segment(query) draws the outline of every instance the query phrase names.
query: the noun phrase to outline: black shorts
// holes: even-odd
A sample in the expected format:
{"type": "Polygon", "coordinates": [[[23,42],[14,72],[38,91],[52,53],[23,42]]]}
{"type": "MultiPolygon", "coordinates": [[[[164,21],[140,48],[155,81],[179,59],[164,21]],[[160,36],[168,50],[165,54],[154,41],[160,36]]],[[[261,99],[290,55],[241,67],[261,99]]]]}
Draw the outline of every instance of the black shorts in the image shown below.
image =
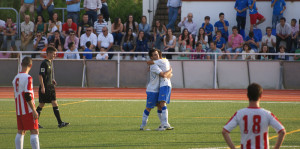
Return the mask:
{"type": "Polygon", "coordinates": [[[50,103],[55,100],[56,100],[56,94],[54,85],[48,85],[46,86],[45,87],[45,94],[42,94],[41,91],[41,87],[39,87],[39,103],[50,103]]]}

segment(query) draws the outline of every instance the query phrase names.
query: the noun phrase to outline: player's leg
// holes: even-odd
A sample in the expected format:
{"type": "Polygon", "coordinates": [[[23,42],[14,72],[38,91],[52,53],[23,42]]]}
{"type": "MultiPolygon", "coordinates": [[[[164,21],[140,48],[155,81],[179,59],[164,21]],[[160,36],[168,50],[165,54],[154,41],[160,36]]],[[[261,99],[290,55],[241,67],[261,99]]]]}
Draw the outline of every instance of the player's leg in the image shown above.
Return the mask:
{"type": "Polygon", "coordinates": [[[57,101],[56,100],[52,100],[51,104],[52,102],[53,111],[58,123],[58,127],[60,128],[65,127],[70,124],[66,122],[63,122],[61,119],[59,110],[57,101]]]}
{"type": "Polygon", "coordinates": [[[155,107],[157,102],[158,97],[158,93],[152,92],[146,92],[147,96],[146,107],[143,113],[142,123],[140,127],[140,130],[144,130],[145,126],[146,127],[148,119],[151,109],[155,107]]]}
{"type": "Polygon", "coordinates": [[[30,143],[32,147],[32,149],[40,149],[39,140],[39,136],[38,138],[39,133],[38,129],[32,129],[31,131],[30,129],[31,134],[30,139],[30,143]]]}
{"type": "Polygon", "coordinates": [[[259,20],[256,24],[256,26],[262,23],[266,20],[265,17],[258,13],[257,14],[257,20],[259,20]]]}
{"type": "Polygon", "coordinates": [[[143,113],[142,123],[140,127],[140,130],[145,130],[145,128],[147,124],[149,115],[151,111],[151,108],[148,108],[146,107],[143,113]]]}
{"type": "Polygon", "coordinates": [[[171,91],[171,87],[167,86],[164,86],[160,88],[158,100],[160,102],[160,106],[162,110],[162,124],[163,126],[161,130],[171,130],[175,128],[171,127],[168,121],[168,113],[167,104],[169,104],[170,100],[171,91]]]}
{"type": "Polygon", "coordinates": [[[16,149],[23,149],[24,136],[26,132],[25,130],[18,130],[17,134],[15,138],[15,143],[16,149]]]}
{"type": "Polygon", "coordinates": [[[162,109],[159,103],[157,103],[157,111],[158,117],[162,125],[162,109]]]}

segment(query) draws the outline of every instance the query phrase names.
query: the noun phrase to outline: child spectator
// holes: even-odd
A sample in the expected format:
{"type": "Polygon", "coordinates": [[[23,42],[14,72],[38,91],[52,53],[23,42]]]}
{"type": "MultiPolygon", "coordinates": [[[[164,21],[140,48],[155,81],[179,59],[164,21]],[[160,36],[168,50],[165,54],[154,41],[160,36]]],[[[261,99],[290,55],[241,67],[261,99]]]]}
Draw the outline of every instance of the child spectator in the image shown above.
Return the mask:
{"type": "Polygon", "coordinates": [[[205,21],[202,25],[203,29],[204,27],[205,33],[208,37],[208,42],[209,44],[212,40],[213,25],[210,23],[210,17],[209,16],[205,16],[205,21]]]}
{"type": "Polygon", "coordinates": [[[75,46],[75,44],[76,43],[72,42],[68,44],[68,48],[70,48],[65,52],[64,57],[64,59],[80,59],[80,57],[78,51],[75,46]]]}
{"type": "Polygon", "coordinates": [[[224,15],[225,14],[221,12],[219,15],[219,19],[221,19],[214,24],[215,29],[216,33],[217,31],[221,31],[222,35],[222,36],[225,40],[226,42],[228,39],[228,34],[229,36],[228,29],[229,24],[227,20],[225,20],[224,15]]]}
{"type": "Polygon", "coordinates": [[[257,38],[254,36],[254,32],[250,31],[248,36],[246,37],[245,42],[249,44],[252,50],[253,50],[257,53],[258,53],[258,49],[259,45],[257,38]]]}
{"type": "Polygon", "coordinates": [[[285,52],[286,50],[284,46],[280,46],[279,48],[279,52],[277,53],[280,55],[276,55],[276,59],[279,60],[288,60],[289,59],[288,55],[284,55],[287,53],[285,52]]]}
{"type": "MultiPolygon", "coordinates": [[[[269,47],[265,44],[263,44],[261,48],[261,51],[258,53],[262,54],[265,53],[269,53],[269,47]]],[[[261,60],[272,60],[272,56],[270,55],[258,55],[258,59],[261,60]]]]}
{"type": "Polygon", "coordinates": [[[223,54],[225,51],[225,46],[226,42],[224,38],[223,39],[221,31],[217,31],[216,34],[217,35],[213,38],[213,42],[216,42],[216,47],[222,50],[223,54]]]}
{"type": "MultiPolygon", "coordinates": [[[[86,47],[88,47],[84,49],[84,52],[92,52],[91,48],[92,48],[91,44],[92,45],[90,41],[89,41],[87,42],[86,43],[86,47]]],[[[92,54],[86,53],[83,54],[83,59],[92,59],[92,54]]]]}
{"type": "Polygon", "coordinates": [[[286,9],[286,5],[285,0],[272,0],[271,3],[271,8],[273,7],[272,25],[272,28],[275,29],[276,29],[276,26],[279,22],[281,17],[283,17],[283,13],[286,9]]]}
{"type": "Polygon", "coordinates": [[[101,47],[100,52],[101,53],[97,54],[96,59],[99,60],[108,60],[108,56],[109,58],[108,54],[107,54],[105,49],[103,47],[102,49],[101,47]]]}
{"type": "MultiPolygon", "coordinates": [[[[121,44],[121,52],[134,52],[136,47],[136,39],[133,35],[132,29],[130,29],[126,32],[125,36],[123,36],[121,44]]],[[[130,58],[132,61],[133,57],[133,54],[130,54],[130,58]]],[[[123,56],[123,60],[124,60],[126,55],[124,53],[123,56]]]]}
{"type": "Polygon", "coordinates": [[[246,18],[248,6],[248,1],[246,0],[236,0],[234,8],[237,11],[236,16],[237,26],[239,34],[241,34],[244,38],[245,32],[246,18]]]}
{"type": "Polygon", "coordinates": [[[208,37],[205,33],[205,31],[203,27],[202,27],[198,29],[200,30],[199,31],[197,36],[196,37],[195,42],[197,43],[201,43],[201,44],[203,48],[204,50],[205,48],[205,50],[209,48],[208,43],[208,37]]]}
{"type": "Polygon", "coordinates": [[[260,24],[264,22],[265,20],[264,16],[263,16],[259,13],[258,13],[256,5],[256,0],[248,0],[248,4],[250,17],[250,31],[253,31],[253,28],[260,24]],[[256,21],[259,20],[258,22],[256,21]]]}
{"type": "MultiPolygon", "coordinates": [[[[168,31],[167,35],[164,38],[164,52],[175,52],[176,40],[176,36],[174,36],[171,28],[169,28],[168,31]]],[[[167,54],[166,57],[168,59],[172,59],[172,54],[167,54]]]]}
{"type": "Polygon", "coordinates": [[[243,51],[242,54],[243,52],[242,59],[245,60],[255,60],[255,55],[251,55],[256,52],[252,49],[251,48],[249,44],[248,43],[244,43],[243,47],[243,51]],[[245,53],[249,53],[249,55],[247,54],[245,53]]]}

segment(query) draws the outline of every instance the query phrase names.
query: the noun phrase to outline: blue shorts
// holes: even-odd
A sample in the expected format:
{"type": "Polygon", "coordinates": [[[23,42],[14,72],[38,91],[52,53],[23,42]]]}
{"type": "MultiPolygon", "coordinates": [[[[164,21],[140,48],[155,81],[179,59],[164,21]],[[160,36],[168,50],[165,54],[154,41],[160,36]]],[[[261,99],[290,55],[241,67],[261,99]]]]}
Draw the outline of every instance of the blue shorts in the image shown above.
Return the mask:
{"type": "Polygon", "coordinates": [[[159,93],[157,92],[146,92],[147,96],[147,100],[146,105],[147,108],[151,108],[151,109],[155,107],[158,102],[158,97],[159,93]]]}
{"type": "Polygon", "coordinates": [[[161,87],[160,88],[159,93],[158,102],[163,101],[165,101],[168,105],[170,103],[171,89],[173,89],[169,86],[163,86],[161,87]]]}

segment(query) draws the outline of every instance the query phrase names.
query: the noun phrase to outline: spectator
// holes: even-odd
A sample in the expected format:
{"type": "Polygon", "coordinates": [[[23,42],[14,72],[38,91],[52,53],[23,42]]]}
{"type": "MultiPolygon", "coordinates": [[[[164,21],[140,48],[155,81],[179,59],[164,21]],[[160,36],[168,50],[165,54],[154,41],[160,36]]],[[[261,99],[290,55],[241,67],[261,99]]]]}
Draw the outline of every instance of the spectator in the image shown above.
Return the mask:
{"type": "MultiPolygon", "coordinates": [[[[265,53],[269,53],[269,47],[265,44],[263,44],[261,48],[261,51],[258,53],[262,54],[265,53]]],[[[270,55],[258,55],[258,59],[261,60],[272,60],[272,56],[270,55]]]]}
{"type": "Polygon", "coordinates": [[[80,45],[81,49],[83,49],[87,48],[86,46],[86,42],[90,41],[91,42],[91,46],[90,48],[94,50],[96,49],[97,43],[97,38],[96,33],[95,35],[92,31],[92,27],[88,27],[90,28],[87,28],[86,33],[82,34],[80,38],[80,45]]]}
{"type": "Polygon", "coordinates": [[[81,37],[82,34],[86,33],[87,28],[92,27],[93,30],[93,23],[92,23],[87,19],[89,19],[87,14],[83,14],[82,21],[79,25],[78,28],[78,36],[76,37],[81,37]]]}
{"type": "Polygon", "coordinates": [[[54,35],[54,32],[58,30],[58,29],[54,21],[50,20],[49,19],[48,28],[47,38],[50,38],[48,37],[54,35]]]}
{"type": "Polygon", "coordinates": [[[26,48],[29,43],[32,39],[34,30],[34,24],[31,20],[30,22],[30,17],[29,15],[25,15],[24,20],[25,18],[25,21],[21,23],[21,44],[20,49],[21,51],[26,50],[26,48]]]}
{"type": "MultiPolygon", "coordinates": [[[[84,49],[84,52],[92,52],[92,45],[90,41],[89,41],[87,42],[86,43],[86,47],[88,47],[84,49]]],[[[92,55],[94,54],[88,53],[84,53],[83,55],[83,59],[91,59],[94,57],[92,55]]]]}
{"type": "MultiPolygon", "coordinates": [[[[53,37],[52,35],[51,38],[50,43],[54,43],[54,47],[60,52],[64,50],[63,49],[65,42],[64,38],[61,36],[59,31],[57,29],[54,33],[53,37]]],[[[77,45],[76,49],[78,47],[77,45]]],[[[77,44],[78,46],[78,41],[77,44]]]]}
{"type": "Polygon", "coordinates": [[[55,13],[53,15],[53,20],[55,23],[59,31],[62,32],[62,22],[58,20],[58,15],[59,14],[55,13]]]}
{"type": "Polygon", "coordinates": [[[201,44],[205,50],[209,48],[208,43],[208,37],[205,33],[205,32],[204,28],[200,27],[202,28],[199,28],[199,31],[197,36],[195,40],[196,43],[201,43],[201,44]]]}
{"type": "Polygon", "coordinates": [[[150,26],[147,22],[147,17],[146,16],[142,16],[142,19],[140,24],[139,25],[139,31],[144,31],[145,37],[148,41],[150,38],[150,26]]]}
{"type": "Polygon", "coordinates": [[[228,35],[229,35],[228,31],[228,27],[229,25],[228,21],[224,19],[224,13],[220,12],[222,13],[219,13],[219,19],[221,19],[214,24],[215,30],[216,33],[219,29],[220,32],[221,30],[222,36],[225,40],[226,42],[228,39],[228,35]]]}
{"type": "MultiPolygon", "coordinates": [[[[168,29],[168,32],[164,38],[164,50],[162,51],[167,52],[175,52],[176,40],[176,36],[173,35],[172,29],[168,29]]],[[[166,57],[168,59],[172,59],[172,54],[167,54],[166,57]]]]}
{"type": "Polygon", "coordinates": [[[255,37],[253,32],[251,31],[250,31],[248,36],[246,37],[245,42],[249,44],[252,50],[254,50],[257,54],[258,52],[259,46],[259,42],[257,38],[255,37]]]}
{"type": "Polygon", "coordinates": [[[249,44],[247,43],[246,42],[243,46],[243,49],[242,54],[243,52],[242,59],[245,60],[255,60],[255,55],[251,55],[256,52],[252,49],[251,48],[249,44]],[[249,55],[247,54],[245,53],[249,53],[249,55]]]}
{"type": "MultiPolygon", "coordinates": [[[[104,51],[107,52],[112,52],[113,50],[112,48],[114,41],[113,37],[111,33],[108,33],[108,29],[107,27],[103,27],[102,30],[103,33],[98,36],[98,47],[99,49],[104,48],[104,51]]],[[[109,55],[108,59],[112,59],[113,55],[114,54],[107,54],[109,55]]]]}
{"type": "Polygon", "coordinates": [[[193,19],[193,15],[192,13],[188,13],[187,17],[184,17],[183,21],[181,21],[178,25],[178,27],[184,28],[188,29],[188,32],[192,35],[193,39],[195,39],[197,32],[197,28],[196,30],[197,24],[191,19],[193,19]]]}
{"type": "MultiPolygon", "coordinates": [[[[216,42],[210,42],[210,49],[206,52],[211,53],[219,53],[221,54],[217,54],[217,57],[218,59],[222,59],[222,53],[221,49],[217,48],[216,46],[216,42]]],[[[207,57],[208,60],[213,59],[215,59],[215,54],[208,54],[207,57]]]]}
{"type": "Polygon", "coordinates": [[[272,0],[271,3],[271,8],[273,8],[272,24],[272,28],[275,29],[276,29],[276,25],[280,22],[280,18],[283,17],[283,13],[286,9],[286,5],[285,0],[272,0]]]}
{"type": "Polygon", "coordinates": [[[29,10],[29,12],[31,16],[32,22],[35,22],[33,21],[34,19],[34,11],[36,4],[37,0],[21,0],[20,15],[21,13],[21,15],[24,19],[25,21],[25,11],[28,10],[29,10]]]}
{"type": "Polygon", "coordinates": [[[3,42],[3,36],[5,35],[3,35],[5,27],[5,21],[4,21],[0,19],[0,50],[3,42]]]}
{"type": "Polygon", "coordinates": [[[73,22],[77,24],[79,23],[80,11],[80,4],[81,0],[66,0],[67,10],[67,16],[68,18],[72,18],[73,22]]]}
{"type": "Polygon", "coordinates": [[[205,21],[202,25],[202,29],[203,27],[205,29],[205,33],[208,37],[208,40],[209,44],[212,40],[213,25],[210,23],[210,17],[209,16],[205,16],[205,21]]]}
{"type": "Polygon", "coordinates": [[[63,36],[66,37],[70,34],[70,30],[71,31],[75,32],[76,35],[77,31],[77,24],[72,21],[72,18],[68,18],[66,23],[63,24],[62,28],[63,32],[63,36]]]}
{"type": "MultiPolygon", "coordinates": [[[[45,48],[47,48],[48,44],[48,42],[46,38],[47,37],[42,36],[42,33],[41,32],[37,32],[36,35],[36,36],[33,41],[33,45],[34,51],[40,51],[45,48]]],[[[32,58],[35,58],[36,56],[36,54],[32,54],[32,58]]]]}
{"type": "Polygon", "coordinates": [[[7,18],[7,19],[4,30],[3,32],[4,32],[3,44],[3,48],[6,52],[7,50],[7,39],[10,38],[11,38],[11,47],[14,49],[16,49],[15,42],[17,35],[17,25],[16,25],[13,23],[11,18],[7,18]]]}
{"type": "MultiPolygon", "coordinates": [[[[136,39],[133,35],[133,33],[132,29],[129,29],[125,34],[125,36],[123,36],[120,49],[121,49],[121,52],[134,52],[136,47],[136,39]]],[[[130,54],[130,59],[133,60],[133,54],[130,54]]],[[[124,60],[126,55],[124,53],[123,56],[123,60],[124,60]]]]}
{"type": "Polygon", "coordinates": [[[225,46],[226,42],[224,38],[223,39],[221,31],[217,31],[216,34],[217,35],[213,38],[213,42],[216,42],[216,47],[222,50],[222,52],[225,52],[225,46]]]}
{"type": "Polygon", "coordinates": [[[183,33],[179,36],[178,44],[179,42],[179,48],[180,52],[190,52],[192,49],[193,38],[191,34],[189,33],[187,29],[185,29],[181,32],[183,33]]]}
{"type": "MultiPolygon", "coordinates": [[[[56,57],[55,58],[63,59],[64,57],[64,52],[62,50],[62,48],[56,47],[54,42],[52,41],[51,41],[48,46],[50,47],[54,47],[59,51],[57,52],[61,52],[63,53],[57,53],[56,57]]],[[[41,51],[45,52],[45,53],[41,53],[40,56],[41,57],[46,58],[46,53],[46,51],[47,47],[43,48],[41,51]]]]}
{"type": "Polygon", "coordinates": [[[264,22],[265,20],[264,16],[263,16],[259,13],[258,13],[256,5],[256,0],[248,0],[248,4],[250,17],[250,31],[253,31],[253,28],[260,24],[264,22]],[[258,22],[256,21],[259,20],[258,22]]]}
{"type": "Polygon", "coordinates": [[[101,34],[102,33],[102,29],[103,27],[107,27],[108,25],[108,24],[103,18],[103,14],[99,14],[98,16],[98,20],[94,23],[94,32],[97,36],[101,34]]]}
{"type": "Polygon", "coordinates": [[[101,48],[100,51],[100,53],[96,55],[96,59],[99,60],[108,60],[109,58],[109,56],[106,52],[105,48],[101,48]]]}
{"type": "Polygon", "coordinates": [[[49,20],[52,20],[54,7],[54,3],[53,1],[55,0],[40,0],[40,4],[38,8],[37,9],[37,14],[42,16],[43,9],[44,10],[46,10],[47,9],[49,17],[49,20]]]}
{"type": "MultiPolygon", "coordinates": [[[[139,31],[139,33],[137,39],[136,46],[136,50],[134,51],[139,52],[148,52],[148,46],[147,42],[148,42],[144,35],[144,32],[143,31],[139,31]]],[[[145,56],[144,55],[143,53],[142,55],[142,60],[146,60],[145,56]]],[[[136,54],[134,58],[134,60],[138,60],[137,59],[138,54],[136,54]]]]}
{"type": "Polygon", "coordinates": [[[42,36],[46,35],[47,25],[45,22],[44,18],[42,17],[44,16],[38,15],[35,23],[35,33],[39,32],[43,35],[42,36]]]}
{"type": "Polygon", "coordinates": [[[160,49],[161,49],[161,44],[165,35],[166,35],[167,30],[165,25],[161,25],[160,21],[158,20],[156,20],[155,26],[153,28],[154,38],[155,44],[155,48],[160,49]]]}
{"type": "Polygon", "coordinates": [[[90,22],[94,23],[97,19],[97,11],[102,8],[102,4],[100,0],[84,0],[84,2],[83,6],[86,12],[87,15],[88,13],[88,17],[89,21],[90,22]]]}
{"type": "Polygon", "coordinates": [[[170,28],[173,30],[171,31],[175,31],[175,27],[174,26],[177,19],[177,17],[181,10],[182,1],[180,0],[168,0],[167,4],[168,10],[168,20],[169,22],[166,27],[169,29],[170,28]]]}
{"type": "MultiPolygon", "coordinates": [[[[269,53],[276,53],[275,46],[276,48],[276,38],[273,34],[272,36],[272,29],[271,27],[267,27],[266,30],[266,36],[265,34],[262,38],[262,44],[264,44],[268,46],[269,53]]],[[[272,59],[276,58],[274,57],[276,56],[272,56],[272,59]]]]}
{"type": "MultiPolygon", "coordinates": [[[[121,42],[123,35],[122,33],[123,29],[123,25],[121,21],[121,18],[115,18],[114,22],[111,27],[112,34],[116,43],[117,40],[117,45],[120,45],[121,43],[121,42]]],[[[131,31],[132,33],[132,30],[131,31]]]]}
{"type": "Polygon", "coordinates": [[[130,27],[133,31],[133,34],[136,38],[137,36],[138,31],[139,33],[138,27],[138,23],[134,21],[133,15],[129,15],[128,18],[127,22],[124,24],[124,31],[127,32],[127,31],[130,27]]]}
{"type": "MultiPolygon", "coordinates": [[[[295,60],[299,61],[300,59],[300,55],[294,55],[294,60],[295,60]]],[[[300,54],[300,48],[299,48],[295,50],[295,54],[300,54]]],[[[300,38],[298,36],[298,44],[300,44],[300,38]]],[[[299,45],[299,47],[300,47],[300,46],[299,45]]]]}
{"type": "MultiPolygon", "coordinates": [[[[207,52],[201,47],[203,47],[201,43],[199,42],[196,43],[196,48],[190,52],[203,53],[207,52]]],[[[191,54],[190,57],[190,59],[195,60],[203,60],[205,58],[205,54],[191,54]]]]}
{"type": "MultiPolygon", "coordinates": [[[[228,46],[231,47],[227,49],[226,52],[227,53],[240,53],[242,52],[243,42],[244,44],[243,37],[239,34],[238,33],[238,29],[235,25],[233,28],[232,26],[232,34],[229,36],[228,41],[228,46]]],[[[227,56],[229,60],[231,59],[231,55],[229,54],[227,54],[227,56]]],[[[237,59],[238,55],[236,55],[238,54],[234,55],[233,59],[237,59]]],[[[250,51],[250,48],[249,49],[250,51]]]]}
{"type": "Polygon", "coordinates": [[[286,24],[286,20],[283,16],[280,20],[280,23],[277,24],[276,29],[276,48],[278,53],[279,51],[279,46],[281,41],[286,41],[286,48],[288,49],[285,51],[289,53],[291,49],[291,30],[292,30],[290,25],[287,22],[286,24]]]}
{"type": "MultiPolygon", "coordinates": [[[[65,50],[68,49],[68,44],[72,42],[76,43],[75,44],[76,49],[78,49],[79,42],[79,38],[77,37],[76,36],[74,31],[70,31],[69,37],[68,35],[65,39],[64,48],[65,50]]],[[[84,49],[83,47],[82,49],[84,49]]]]}
{"type": "Polygon", "coordinates": [[[279,49],[278,55],[279,54],[278,56],[277,54],[275,59],[280,60],[288,60],[289,59],[288,55],[284,55],[287,53],[285,52],[286,50],[284,46],[280,46],[279,49]]]}
{"type": "Polygon", "coordinates": [[[100,10],[101,14],[103,14],[103,16],[106,22],[110,21],[109,20],[109,12],[107,2],[107,0],[101,0],[102,6],[102,8],[100,10]]]}
{"type": "Polygon", "coordinates": [[[296,22],[296,19],[292,19],[291,22],[291,48],[296,49],[297,49],[297,39],[299,32],[299,24],[296,24],[297,20],[296,22]],[[294,48],[292,47],[293,45],[294,47],[294,48]]]}
{"type": "Polygon", "coordinates": [[[64,57],[64,59],[80,59],[79,52],[78,54],[78,49],[76,49],[75,44],[76,43],[72,42],[68,44],[68,48],[70,48],[65,52],[64,57]]]}
{"type": "Polygon", "coordinates": [[[241,34],[244,38],[245,28],[246,22],[246,18],[248,6],[248,1],[246,0],[236,0],[234,8],[237,11],[236,16],[237,26],[239,34],[241,34]]]}

